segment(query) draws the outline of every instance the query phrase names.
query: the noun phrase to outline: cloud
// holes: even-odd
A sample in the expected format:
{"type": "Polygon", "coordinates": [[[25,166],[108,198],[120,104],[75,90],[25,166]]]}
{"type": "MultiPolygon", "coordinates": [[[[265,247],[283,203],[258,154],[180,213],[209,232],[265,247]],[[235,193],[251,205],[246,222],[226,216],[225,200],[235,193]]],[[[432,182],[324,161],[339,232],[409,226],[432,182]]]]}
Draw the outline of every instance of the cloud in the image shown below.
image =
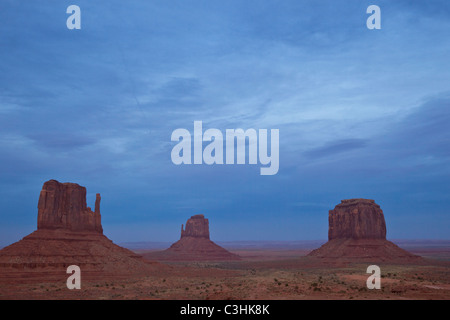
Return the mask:
{"type": "Polygon", "coordinates": [[[48,132],[44,133],[39,133],[27,136],[34,141],[39,145],[52,150],[53,152],[57,151],[64,152],[71,150],[80,148],[91,145],[95,143],[95,139],[89,137],[78,135],[74,133],[50,133],[48,132]]]}
{"type": "Polygon", "coordinates": [[[308,151],[305,153],[307,157],[313,158],[330,157],[337,154],[345,153],[352,150],[365,148],[368,144],[368,140],[362,139],[346,139],[342,140],[338,140],[330,142],[321,147],[308,151]]]}
{"type": "Polygon", "coordinates": [[[81,0],[82,30],[72,32],[65,28],[66,5],[60,3],[3,1],[0,16],[2,23],[0,62],[0,182],[5,191],[0,197],[0,203],[8,203],[24,212],[34,212],[35,204],[27,208],[19,201],[12,203],[9,194],[30,192],[49,178],[78,182],[105,195],[106,221],[135,222],[180,218],[182,223],[195,207],[223,220],[241,219],[264,221],[276,215],[279,230],[288,229],[300,221],[308,213],[314,226],[323,208],[313,203],[331,207],[339,200],[356,194],[381,199],[388,209],[399,209],[396,215],[416,210],[420,204],[412,195],[435,201],[425,212],[415,212],[420,219],[431,211],[441,212],[449,184],[449,100],[450,66],[448,37],[450,26],[449,1],[380,1],[383,23],[380,32],[370,32],[365,26],[367,1],[255,1],[139,1],[112,1],[109,5],[81,0]],[[258,166],[174,166],[170,161],[171,132],[177,128],[192,130],[194,120],[203,120],[204,128],[231,129],[280,129],[280,170],[276,176],[260,178],[258,166]],[[394,207],[402,201],[404,208],[394,207]]]}
{"type": "Polygon", "coordinates": [[[402,121],[398,125],[394,132],[396,139],[392,140],[395,147],[408,153],[414,153],[418,155],[428,155],[441,158],[448,158],[450,155],[450,148],[448,148],[450,141],[450,94],[443,94],[424,103],[402,121]]]}
{"type": "Polygon", "coordinates": [[[391,174],[400,176],[408,174],[408,178],[425,179],[435,176],[446,176],[450,174],[450,170],[448,166],[450,153],[448,146],[450,142],[450,132],[448,124],[450,120],[450,99],[446,92],[426,100],[412,111],[390,124],[387,129],[374,136],[366,157],[361,157],[360,164],[371,165],[391,174]]]}

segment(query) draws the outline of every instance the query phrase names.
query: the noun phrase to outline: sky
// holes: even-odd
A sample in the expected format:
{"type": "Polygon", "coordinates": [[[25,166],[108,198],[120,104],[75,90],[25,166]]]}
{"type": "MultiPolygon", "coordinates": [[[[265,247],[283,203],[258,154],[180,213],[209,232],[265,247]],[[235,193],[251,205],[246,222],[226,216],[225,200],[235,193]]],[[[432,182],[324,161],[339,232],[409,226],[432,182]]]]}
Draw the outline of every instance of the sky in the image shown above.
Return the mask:
{"type": "Polygon", "coordinates": [[[373,198],[381,207],[386,218],[388,239],[449,239],[450,201],[450,2],[446,0],[413,1],[357,0],[278,1],[266,0],[177,0],[121,1],[47,0],[25,1],[1,0],[0,9],[0,246],[16,242],[36,229],[39,193],[45,181],[74,182],[86,187],[88,206],[94,207],[95,193],[102,194],[101,210],[104,233],[115,242],[150,241],[175,241],[179,239],[181,226],[191,215],[204,214],[210,221],[211,240],[219,241],[258,240],[303,240],[328,239],[328,212],[344,198],[373,198]],[[260,165],[174,165],[171,160],[171,134],[177,127],[193,131],[194,121],[203,121],[203,129],[279,129],[279,170],[276,175],[260,176],[260,165]],[[370,30],[366,27],[367,7],[374,4],[381,8],[381,30],[370,30]],[[66,8],[73,3],[81,8],[81,29],[68,30],[66,8]]]}

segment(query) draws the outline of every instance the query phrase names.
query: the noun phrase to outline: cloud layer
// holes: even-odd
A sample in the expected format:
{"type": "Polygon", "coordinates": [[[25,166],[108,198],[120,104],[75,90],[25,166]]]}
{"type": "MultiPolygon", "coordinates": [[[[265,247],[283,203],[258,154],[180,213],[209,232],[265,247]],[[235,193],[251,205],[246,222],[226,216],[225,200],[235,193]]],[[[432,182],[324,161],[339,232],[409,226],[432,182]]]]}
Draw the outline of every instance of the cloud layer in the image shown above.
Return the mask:
{"type": "Polygon", "coordinates": [[[65,28],[67,1],[40,1],[30,3],[3,1],[0,8],[1,31],[0,36],[0,200],[2,224],[0,230],[18,228],[16,239],[9,233],[0,241],[7,244],[23,236],[21,226],[34,227],[38,193],[44,181],[51,179],[76,182],[87,187],[91,203],[97,191],[102,193],[105,231],[111,230],[111,237],[120,241],[151,240],[171,241],[178,237],[179,225],[193,214],[202,213],[211,219],[212,236],[220,240],[248,239],[308,239],[327,238],[327,211],[344,198],[363,197],[375,199],[384,209],[390,237],[448,238],[449,177],[450,63],[449,59],[450,5],[447,1],[428,1],[424,3],[405,1],[377,1],[382,10],[382,30],[369,31],[365,26],[369,1],[190,1],[109,1],[107,5],[89,1],[78,1],[82,14],[82,29],[76,31],[65,28]],[[170,159],[172,131],[180,127],[192,131],[194,120],[202,120],[205,128],[280,129],[280,171],[275,177],[260,177],[258,166],[174,166],[170,159]]]}

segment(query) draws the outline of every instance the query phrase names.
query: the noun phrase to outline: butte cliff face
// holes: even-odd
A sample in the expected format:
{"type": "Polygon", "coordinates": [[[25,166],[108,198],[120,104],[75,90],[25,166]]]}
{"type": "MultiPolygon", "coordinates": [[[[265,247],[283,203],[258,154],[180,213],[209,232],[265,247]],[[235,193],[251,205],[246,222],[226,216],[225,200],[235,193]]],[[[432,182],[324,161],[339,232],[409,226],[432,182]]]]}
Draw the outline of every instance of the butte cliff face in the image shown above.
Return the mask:
{"type": "Polygon", "coordinates": [[[321,247],[311,252],[309,256],[320,258],[327,263],[381,261],[394,262],[418,262],[422,259],[400,248],[393,243],[386,240],[386,226],[383,212],[380,207],[374,200],[364,199],[350,199],[348,200],[342,200],[340,204],[336,205],[334,209],[329,211],[329,228],[328,237],[329,241],[321,247]]]}
{"type": "Polygon", "coordinates": [[[144,260],[138,255],[129,250],[116,245],[103,234],[100,212],[100,194],[97,194],[94,213],[86,204],[86,188],[74,183],[60,183],[54,179],[44,183],[38,202],[38,226],[37,230],[15,243],[0,250],[0,268],[9,274],[14,271],[32,271],[32,274],[58,274],[62,279],[66,279],[66,268],[71,265],[78,265],[82,271],[92,272],[90,274],[114,275],[146,272],[153,269],[154,265],[144,260]]]}
{"type": "Polygon", "coordinates": [[[195,215],[188,219],[185,230],[182,224],[181,229],[181,238],[186,237],[192,237],[210,239],[209,228],[209,223],[208,219],[204,219],[204,215],[195,215]]]}
{"type": "Polygon", "coordinates": [[[103,233],[101,222],[100,207],[100,194],[97,194],[94,213],[86,204],[86,188],[74,183],[60,183],[55,180],[45,182],[41,191],[38,204],[38,229],[63,229],[73,231],[93,231],[103,233]]]}
{"type": "Polygon", "coordinates": [[[186,223],[186,227],[181,226],[181,236],[180,240],[171,245],[171,247],[164,251],[152,253],[143,256],[147,258],[165,261],[207,261],[240,260],[239,256],[230,252],[216,244],[210,240],[209,225],[209,221],[202,215],[193,215],[186,223]]]}
{"type": "Polygon", "coordinates": [[[336,205],[334,209],[329,211],[329,229],[328,238],[329,240],[338,239],[386,239],[386,226],[383,212],[378,204],[376,204],[374,200],[362,199],[351,199],[349,200],[342,200],[340,204],[336,205]]]}

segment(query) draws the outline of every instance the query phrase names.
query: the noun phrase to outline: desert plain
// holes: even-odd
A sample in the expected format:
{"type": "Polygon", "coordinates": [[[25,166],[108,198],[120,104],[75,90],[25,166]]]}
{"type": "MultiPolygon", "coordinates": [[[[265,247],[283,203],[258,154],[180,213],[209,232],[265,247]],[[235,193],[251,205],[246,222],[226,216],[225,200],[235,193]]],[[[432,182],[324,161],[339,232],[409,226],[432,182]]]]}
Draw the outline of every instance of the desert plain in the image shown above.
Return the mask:
{"type": "MultiPolygon", "coordinates": [[[[331,265],[318,262],[307,255],[321,241],[283,242],[237,242],[220,244],[231,252],[241,256],[241,261],[163,262],[148,262],[150,270],[143,274],[109,274],[105,272],[81,272],[81,290],[69,290],[66,285],[68,275],[65,268],[56,268],[45,271],[27,272],[17,270],[6,272],[2,269],[0,275],[0,299],[103,299],[164,300],[168,299],[221,300],[273,299],[278,300],[319,299],[362,299],[366,300],[419,299],[450,300],[450,241],[398,240],[396,244],[412,253],[424,257],[424,262],[414,265],[377,263],[381,270],[381,289],[367,289],[367,263],[338,263],[331,265]]],[[[161,250],[150,243],[126,243],[128,247],[139,255],[161,250]]]]}

